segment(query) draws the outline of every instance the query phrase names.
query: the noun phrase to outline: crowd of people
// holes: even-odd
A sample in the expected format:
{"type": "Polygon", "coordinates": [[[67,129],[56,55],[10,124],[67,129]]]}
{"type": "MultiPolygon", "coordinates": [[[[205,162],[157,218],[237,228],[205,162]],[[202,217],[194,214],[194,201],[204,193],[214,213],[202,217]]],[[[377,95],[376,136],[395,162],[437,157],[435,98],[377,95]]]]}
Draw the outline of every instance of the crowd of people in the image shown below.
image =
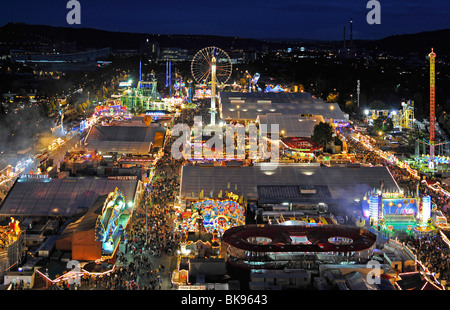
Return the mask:
{"type": "MultiPolygon", "coordinates": [[[[358,154],[359,158],[375,165],[380,164],[387,167],[399,186],[403,189],[405,193],[409,193],[414,195],[419,194],[419,196],[430,195],[432,201],[447,219],[450,223],[450,219],[447,208],[450,203],[450,197],[441,191],[437,191],[433,190],[428,186],[426,181],[414,177],[405,169],[380,157],[376,152],[369,150],[360,143],[349,138],[349,150],[358,154]]],[[[426,236],[419,238],[413,238],[409,236],[404,236],[404,240],[399,240],[406,243],[413,251],[417,258],[429,272],[434,273],[436,278],[440,280],[444,280],[448,281],[450,278],[450,254],[449,245],[447,245],[440,234],[436,234],[431,236],[426,236]]]]}
{"type": "MultiPolygon", "coordinates": [[[[109,289],[124,289],[128,290],[139,289],[161,289],[164,281],[170,281],[170,266],[164,266],[164,264],[154,265],[151,258],[158,258],[164,255],[169,257],[175,254],[181,240],[183,236],[174,229],[175,212],[173,208],[176,196],[179,191],[181,168],[186,161],[174,159],[171,155],[171,148],[174,138],[167,135],[162,154],[158,158],[154,166],[153,178],[146,186],[140,200],[133,213],[131,226],[129,230],[124,252],[118,252],[118,263],[122,265],[109,275],[96,281],[101,281],[94,284],[109,289]]],[[[199,111],[185,109],[174,119],[174,123],[183,122],[192,125],[194,114],[199,111]]]]}
{"type": "MultiPolygon", "coordinates": [[[[443,192],[431,190],[423,180],[414,177],[405,169],[381,157],[374,151],[369,150],[360,143],[352,139],[348,139],[349,152],[353,152],[357,154],[357,157],[360,162],[368,162],[375,166],[380,165],[386,166],[399,186],[403,189],[405,193],[414,193],[418,191],[421,195],[430,195],[433,202],[437,205],[438,209],[442,211],[445,216],[447,216],[447,207],[450,203],[450,197],[444,194],[443,192]]],[[[450,222],[450,217],[447,218],[450,222]]]]}
{"type": "Polygon", "coordinates": [[[450,251],[449,247],[438,234],[434,236],[429,236],[424,238],[416,239],[411,239],[407,242],[410,248],[414,251],[417,256],[417,259],[422,262],[425,268],[427,268],[429,272],[434,273],[436,278],[440,280],[444,280],[448,281],[450,278],[450,251]]]}
{"type": "MultiPolygon", "coordinates": [[[[171,155],[171,148],[174,138],[168,136],[162,154],[156,163],[152,182],[147,185],[140,203],[133,216],[133,223],[125,253],[132,253],[132,260],[127,266],[111,274],[108,286],[113,288],[126,289],[155,289],[161,286],[161,272],[164,272],[164,266],[152,266],[147,257],[174,254],[182,236],[174,230],[174,213],[173,206],[180,184],[180,174],[182,165],[186,163],[184,159],[176,160],[171,155]],[[148,284],[139,287],[138,282],[148,284]],[[141,279],[148,279],[147,283],[141,279]]],[[[441,193],[430,190],[427,185],[412,177],[407,170],[403,169],[379,156],[376,152],[367,148],[353,139],[347,141],[350,152],[355,153],[359,162],[368,163],[375,166],[382,165],[387,167],[398,184],[407,192],[412,193],[418,190],[423,195],[427,194],[431,195],[433,201],[439,208],[450,202],[450,198],[441,193]]],[[[418,257],[430,271],[439,275],[441,279],[449,278],[449,252],[442,249],[449,249],[440,236],[436,235],[428,238],[406,240],[416,252],[418,257]]],[[[178,115],[174,122],[178,123],[182,122],[193,126],[193,116],[200,111],[190,110],[183,110],[183,114],[178,115]]]]}
{"type": "MultiPolygon", "coordinates": [[[[163,281],[170,281],[171,266],[155,263],[162,256],[169,257],[174,255],[183,237],[181,233],[176,230],[174,204],[180,185],[181,168],[187,161],[183,159],[175,159],[171,154],[171,147],[176,138],[167,135],[162,152],[155,163],[151,182],[146,185],[141,197],[133,212],[130,226],[127,230],[127,238],[117,255],[116,267],[110,272],[97,276],[82,276],[80,284],[70,285],[66,281],[58,284],[58,289],[91,289],[124,290],[147,290],[162,289],[163,281]]],[[[369,149],[361,143],[349,137],[344,128],[343,132],[347,137],[348,153],[353,153],[358,162],[370,164],[375,166],[382,165],[387,167],[399,186],[409,193],[417,191],[423,195],[430,195],[439,209],[450,204],[450,197],[432,190],[418,179],[412,178],[408,171],[403,169],[379,156],[375,151],[369,149]]],[[[419,239],[409,238],[405,240],[426,268],[437,275],[438,279],[450,279],[450,251],[448,246],[439,235],[435,235],[419,239]]],[[[184,109],[174,119],[174,123],[183,123],[193,127],[194,115],[200,115],[209,121],[209,100],[204,100],[198,109],[184,109]]],[[[19,283],[15,286],[15,290],[25,287],[19,283]]]]}
{"type": "MultiPolygon", "coordinates": [[[[92,289],[125,290],[147,290],[162,289],[163,281],[171,281],[170,266],[155,263],[162,255],[170,257],[175,254],[182,236],[174,230],[175,213],[173,207],[176,195],[179,191],[181,168],[185,161],[174,159],[170,153],[174,138],[167,136],[164,147],[154,166],[153,179],[146,185],[138,204],[134,210],[129,229],[127,231],[127,237],[123,247],[123,251],[118,251],[116,264],[116,268],[111,272],[100,276],[87,276],[82,278],[80,284],[70,285],[66,283],[60,283],[57,289],[92,289]]],[[[174,120],[175,124],[181,122],[193,125],[193,117],[199,111],[184,109],[174,120]]]]}
{"type": "MultiPolygon", "coordinates": [[[[151,255],[158,257],[164,254],[170,255],[175,252],[179,240],[178,236],[173,229],[174,225],[173,198],[171,195],[162,196],[155,188],[159,188],[164,181],[161,177],[157,183],[148,185],[144,192],[142,205],[135,211],[133,222],[130,232],[129,238],[130,242],[126,244],[126,252],[130,251],[143,249],[148,250],[151,255]],[[151,201],[157,197],[157,201],[151,201]]],[[[165,185],[173,183],[169,182],[165,185]]]]}

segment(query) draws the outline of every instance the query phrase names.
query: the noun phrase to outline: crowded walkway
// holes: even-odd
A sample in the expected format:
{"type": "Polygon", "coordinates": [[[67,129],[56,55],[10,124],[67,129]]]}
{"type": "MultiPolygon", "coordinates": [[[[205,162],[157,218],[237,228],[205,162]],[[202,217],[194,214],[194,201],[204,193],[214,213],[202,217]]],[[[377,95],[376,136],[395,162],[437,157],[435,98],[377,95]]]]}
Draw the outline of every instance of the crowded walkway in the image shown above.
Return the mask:
{"type": "MultiPolygon", "coordinates": [[[[174,230],[175,211],[174,206],[176,196],[179,190],[181,170],[184,160],[175,160],[170,154],[172,144],[174,140],[171,136],[167,136],[165,142],[162,155],[155,162],[153,179],[146,186],[139,203],[135,208],[130,226],[128,230],[128,237],[123,247],[123,251],[119,252],[116,264],[117,270],[93,284],[99,288],[124,290],[155,290],[174,289],[171,280],[171,273],[176,267],[176,253],[182,236],[174,230]]],[[[202,111],[188,109],[184,109],[174,120],[174,124],[182,122],[192,126],[194,115],[202,111]]]]}
{"type": "MultiPolygon", "coordinates": [[[[373,165],[381,165],[386,166],[399,186],[406,193],[416,194],[418,192],[419,196],[430,195],[433,202],[446,218],[448,222],[450,219],[447,208],[443,208],[450,204],[450,198],[440,191],[435,191],[429,188],[426,183],[418,179],[412,177],[408,171],[380,157],[376,152],[368,150],[360,143],[352,139],[348,139],[349,153],[355,152],[362,162],[369,162],[373,165]]],[[[434,273],[436,278],[440,280],[444,280],[448,281],[450,278],[450,252],[448,244],[445,243],[440,234],[435,234],[437,235],[418,238],[413,238],[409,236],[405,236],[398,241],[404,242],[412,249],[417,258],[429,272],[434,273]]]]}

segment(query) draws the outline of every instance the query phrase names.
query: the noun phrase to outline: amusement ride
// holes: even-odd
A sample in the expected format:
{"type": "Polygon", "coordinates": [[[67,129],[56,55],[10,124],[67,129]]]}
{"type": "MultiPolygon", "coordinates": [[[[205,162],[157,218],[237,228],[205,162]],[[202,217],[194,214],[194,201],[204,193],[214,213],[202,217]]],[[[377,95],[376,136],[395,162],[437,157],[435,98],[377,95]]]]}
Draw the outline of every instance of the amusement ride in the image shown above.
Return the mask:
{"type": "Polygon", "coordinates": [[[216,88],[221,87],[227,82],[231,75],[232,69],[232,63],[228,54],[220,48],[212,46],[214,47],[207,47],[200,50],[196,53],[191,63],[191,72],[193,77],[197,83],[206,85],[211,84],[211,106],[210,110],[211,116],[211,125],[215,125],[216,101],[216,88]]]}

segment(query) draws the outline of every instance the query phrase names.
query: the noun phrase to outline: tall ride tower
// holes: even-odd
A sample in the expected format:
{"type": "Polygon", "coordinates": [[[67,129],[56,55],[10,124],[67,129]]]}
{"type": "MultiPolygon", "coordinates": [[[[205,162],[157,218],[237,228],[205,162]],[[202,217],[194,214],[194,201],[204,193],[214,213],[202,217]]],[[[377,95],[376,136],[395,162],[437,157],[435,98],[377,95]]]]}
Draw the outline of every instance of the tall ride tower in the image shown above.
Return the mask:
{"type": "Polygon", "coordinates": [[[171,87],[171,61],[166,61],[166,85],[164,86],[169,87],[170,98],[172,96],[171,87]]]}
{"type": "Polygon", "coordinates": [[[435,60],[436,54],[434,53],[432,48],[429,55],[430,63],[430,150],[429,169],[435,169],[435,157],[434,159],[435,153],[435,60]]]}

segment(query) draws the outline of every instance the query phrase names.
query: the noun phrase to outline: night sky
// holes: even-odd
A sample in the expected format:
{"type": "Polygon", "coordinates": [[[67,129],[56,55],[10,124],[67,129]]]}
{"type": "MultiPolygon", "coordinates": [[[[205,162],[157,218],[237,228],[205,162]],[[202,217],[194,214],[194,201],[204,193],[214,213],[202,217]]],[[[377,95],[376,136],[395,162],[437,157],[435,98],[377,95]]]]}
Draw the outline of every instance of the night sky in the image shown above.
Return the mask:
{"type": "Polygon", "coordinates": [[[12,0],[2,2],[0,13],[0,26],[10,22],[23,22],[29,24],[93,28],[114,31],[159,34],[200,34],[234,36],[252,38],[295,38],[333,40],[342,40],[344,27],[349,38],[349,20],[353,17],[353,39],[377,39],[392,35],[450,28],[450,1],[446,0],[388,0],[379,0],[381,7],[381,25],[369,25],[366,21],[366,16],[369,11],[366,7],[368,0],[308,0],[207,0],[108,0],[79,0],[81,7],[81,25],[74,26],[66,23],[66,16],[69,11],[66,7],[68,0],[43,0],[37,1],[12,0]]]}

